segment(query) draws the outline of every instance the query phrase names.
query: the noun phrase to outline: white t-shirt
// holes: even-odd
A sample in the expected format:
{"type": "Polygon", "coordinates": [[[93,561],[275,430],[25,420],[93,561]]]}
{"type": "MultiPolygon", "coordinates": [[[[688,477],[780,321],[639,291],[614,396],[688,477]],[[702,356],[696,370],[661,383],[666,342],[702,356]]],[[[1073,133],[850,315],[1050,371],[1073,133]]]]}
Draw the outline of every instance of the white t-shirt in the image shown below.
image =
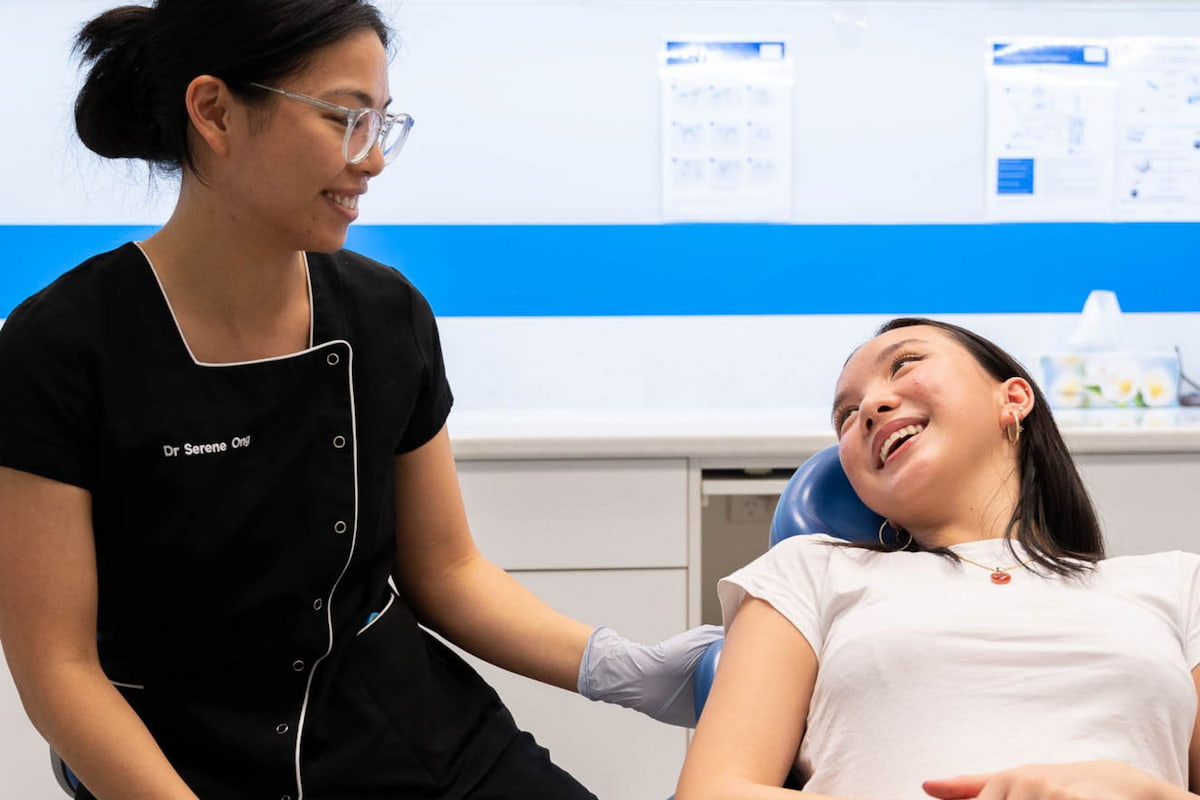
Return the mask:
{"type": "MultiPolygon", "coordinates": [[[[747,594],[767,601],[797,627],[817,654],[819,669],[797,762],[808,791],[883,800],[928,799],[920,787],[923,780],[994,771],[1031,763],[1112,760],[1130,764],[1181,787],[1187,787],[1187,752],[1198,703],[1190,671],[1200,660],[1200,555],[1177,552],[1107,559],[1082,580],[1046,577],[1025,568],[1013,569],[1011,583],[995,585],[986,569],[927,553],[881,553],[832,545],[833,536],[793,536],[718,584],[725,625],[729,626],[747,594]]],[[[994,567],[1017,563],[1001,539],[953,546],[957,554],[994,567]]]]}

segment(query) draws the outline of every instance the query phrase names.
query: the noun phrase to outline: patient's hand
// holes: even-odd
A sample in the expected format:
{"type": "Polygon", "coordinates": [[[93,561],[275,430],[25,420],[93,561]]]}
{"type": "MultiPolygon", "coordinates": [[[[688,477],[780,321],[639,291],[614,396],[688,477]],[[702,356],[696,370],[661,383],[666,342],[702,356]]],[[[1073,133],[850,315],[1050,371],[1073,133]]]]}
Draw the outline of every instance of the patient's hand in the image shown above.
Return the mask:
{"type": "Polygon", "coordinates": [[[1050,765],[1031,765],[992,774],[967,776],[926,781],[923,786],[926,793],[941,800],[1171,800],[1195,797],[1183,789],[1170,785],[1128,765],[1111,762],[1086,762],[1082,763],[1050,765]]]}

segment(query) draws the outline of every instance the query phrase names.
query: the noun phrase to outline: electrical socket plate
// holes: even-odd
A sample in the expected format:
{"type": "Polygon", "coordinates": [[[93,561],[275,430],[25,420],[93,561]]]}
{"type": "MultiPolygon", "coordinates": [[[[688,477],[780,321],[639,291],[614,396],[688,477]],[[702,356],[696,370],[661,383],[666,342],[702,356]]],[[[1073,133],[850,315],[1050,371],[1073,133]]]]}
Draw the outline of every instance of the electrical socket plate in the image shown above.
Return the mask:
{"type": "Polygon", "coordinates": [[[772,498],[764,495],[735,495],[729,497],[729,505],[728,514],[730,522],[743,523],[764,522],[768,520],[773,510],[772,498]]]}

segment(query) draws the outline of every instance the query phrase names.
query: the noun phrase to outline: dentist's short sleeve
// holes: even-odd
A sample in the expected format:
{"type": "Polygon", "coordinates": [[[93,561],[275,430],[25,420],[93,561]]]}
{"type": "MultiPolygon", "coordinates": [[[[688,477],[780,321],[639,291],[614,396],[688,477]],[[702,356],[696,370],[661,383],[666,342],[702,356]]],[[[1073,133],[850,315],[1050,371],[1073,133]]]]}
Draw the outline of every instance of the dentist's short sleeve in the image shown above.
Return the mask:
{"type": "Polygon", "coordinates": [[[447,379],[437,324],[428,301],[412,286],[410,304],[410,323],[413,339],[423,359],[423,366],[419,382],[419,397],[403,438],[396,450],[397,454],[407,453],[430,441],[445,425],[453,402],[453,396],[447,379]]]}
{"type": "Polygon", "coordinates": [[[831,560],[839,555],[840,548],[831,542],[841,541],[822,534],[791,537],[780,542],[759,558],[720,581],[718,587],[724,625],[728,628],[746,597],[754,597],[767,602],[793,624],[806,639],[815,652],[820,653],[828,627],[824,596],[831,560]]]}
{"type": "Polygon", "coordinates": [[[94,423],[95,395],[87,353],[79,346],[81,318],[87,318],[86,306],[79,306],[74,314],[56,308],[39,294],[17,307],[0,329],[0,465],[90,490],[94,477],[94,423]]]}

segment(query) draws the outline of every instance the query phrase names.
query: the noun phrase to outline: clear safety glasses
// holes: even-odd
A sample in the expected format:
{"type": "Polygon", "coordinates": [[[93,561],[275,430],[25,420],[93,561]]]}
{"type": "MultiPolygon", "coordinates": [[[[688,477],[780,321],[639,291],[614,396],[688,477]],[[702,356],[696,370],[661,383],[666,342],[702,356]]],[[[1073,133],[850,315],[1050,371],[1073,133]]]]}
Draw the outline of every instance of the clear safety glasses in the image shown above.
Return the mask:
{"type": "Polygon", "coordinates": [[[386,164],[390,163],[403,147],[414,124],[413,117],[404,113],[386,115],[373,108],[349,108],[304,95],[256,83],[249,83],[252,87],[275,93],[344,117],[346,121],[346,131],[343,143],[343,153],[346,161],[351,165],[359,164],[366,159],[372,147],[378,142],[386,164]]]}

